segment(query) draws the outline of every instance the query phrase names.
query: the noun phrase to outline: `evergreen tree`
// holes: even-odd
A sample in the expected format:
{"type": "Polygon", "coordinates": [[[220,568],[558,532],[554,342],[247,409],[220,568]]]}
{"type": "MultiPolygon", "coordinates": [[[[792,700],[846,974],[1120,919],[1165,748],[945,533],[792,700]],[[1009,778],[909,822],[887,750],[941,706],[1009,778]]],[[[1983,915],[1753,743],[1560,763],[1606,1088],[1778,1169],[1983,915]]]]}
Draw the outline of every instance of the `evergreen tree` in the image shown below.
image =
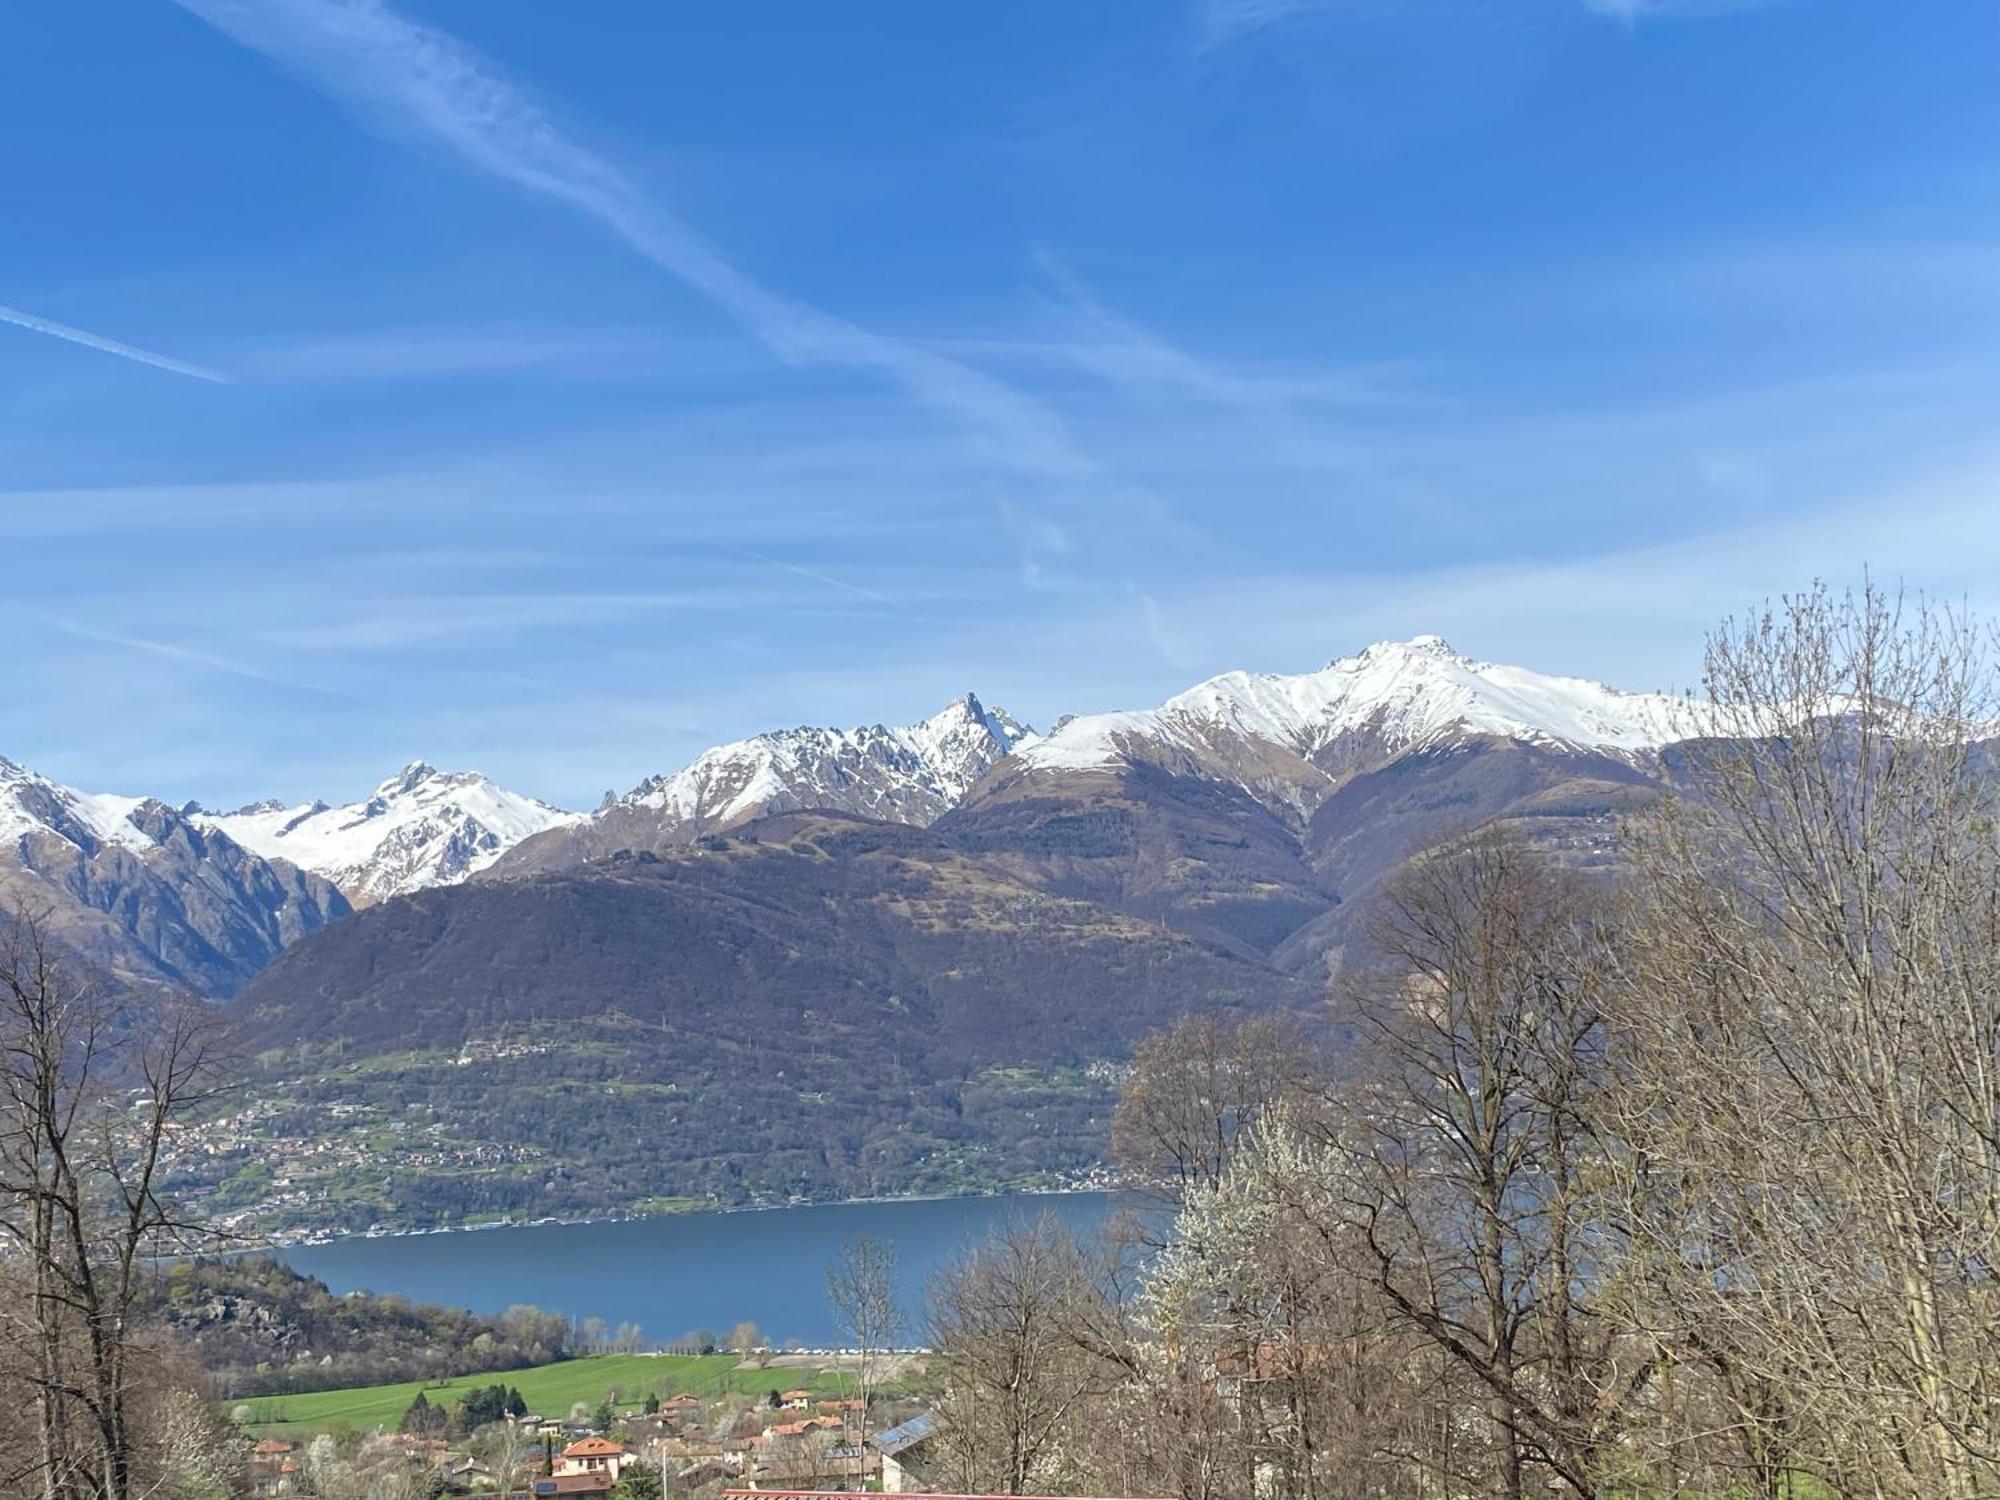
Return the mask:
{"type": "Polygon", "coordinates": [[[399,1423],[398,1431],[409,1435],[428,1436],[437,1434],[446,1425],[447,1415],[442,1409],[432,1404],[423,1392],[419,1391],[415,1398],[406,1409],[399,1423]]]}
{"type": "Polygon", "coordinates": [[[641,1463],[631,1467],[612,1493],[616,1500],[664,1500],[664,1486],[661,1472],[653,1466],[641,1463]]]}

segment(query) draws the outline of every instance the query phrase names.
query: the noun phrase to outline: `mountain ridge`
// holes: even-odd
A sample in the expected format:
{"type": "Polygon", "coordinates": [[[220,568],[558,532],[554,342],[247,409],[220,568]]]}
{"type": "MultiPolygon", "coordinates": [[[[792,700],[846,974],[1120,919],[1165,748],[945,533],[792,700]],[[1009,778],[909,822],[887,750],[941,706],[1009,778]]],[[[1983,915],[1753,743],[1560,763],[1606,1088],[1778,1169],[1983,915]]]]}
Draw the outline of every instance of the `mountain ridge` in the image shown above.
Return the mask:
{"type": "Polygon", "coordinates": [[[91,971],[121,985],[168,986],[211,997],[227,996],[295,940],[347,914],[350,907],[335,885],[283,861],[268,861],[156,798],[84,793],[0,757],[0,907],[30,916],[91,971]]]}
{"type": "Polygon", "coordinates": [[[228,1013],[268,1068],[247,1176],[215,1187],[269,1227],[341,1227],[315,1216],[367,1201],[375,1223],[428,1226],[482,1213],[597,1212],[664,1197],[743,1203],[1084,1181],[1102,1163],[1111,1081],[1140,1037],[1188,1012],[1316,1009],[1340,971],[1365,958],[1374,897],[1409,859],[1480,826],[1503,822],[1573,868],[1615,866],[1618,821],[1663,791],[1682,707],[1674,700],[1470,661],[1433,638],[1382,645],[1294,678],[1225,673],[1145,713],[1075,718],[1042,739],[968,694],[913,727],[775,731],[711,751],[582,820],[526,839],[469,879],[385,899],[289,949],[239,992],[228,1013]],[[258,1196],[256,1171],[269,1152],[292,1162],[329,1129],[339,1138],[322,1188],[293,1184],[279,1203],[258,1196]],[[379,1132],[409,1129],[417,1108],[423,1141],[385,1159],[379,1132]],[[787,805],[846,797],[849,809],[787,805]]]}
{"type": "Polygon", "coordinates": [[[444,772],[419,759],[377,785],[365,799],[335,807],[321,800],[291,806],[272,799],[224,813],[190,804],[186,811],[197,823],[220,830],[267,859],[284,859],[333,881],[356,907],[435,885],[456,883],[488,867],[525,838],[577,821],[583,816],[507,790],[477,772],[444,772]]]}
{"type": "Polygon", "coordinates": [[[628,849],[660,849],[741,826],[757,818],[808,809],[855,814],[923,826],[952,809],[994,765],[1038,736],[1003,709],[989,709],[969,691],[925,719],[907,727],[872,724],[844,730],[806,726],[765,732],[711,748],[675,772],[652,776],[575,824],[524,841],[493,864],[494,876],[566,868],[628,849]]]}
{"type": "Polygon", "coordinates": [[[1638,760],[1702,731],[1705,718],[1694,703],[1663,694],[1624,692],[1587,679],[1557,676],[1464,656],[1435,634],[1377,643],[1311,672],[1288,675],[1231,671],[1203,681],[1153,708],[1077,716],[1019,754],[1002,779],[1113,771],[1136,762],[1242,784],[1255,797],[1302,825],[1346,777],[1426,746],[1483,735],[1638,760]]]}

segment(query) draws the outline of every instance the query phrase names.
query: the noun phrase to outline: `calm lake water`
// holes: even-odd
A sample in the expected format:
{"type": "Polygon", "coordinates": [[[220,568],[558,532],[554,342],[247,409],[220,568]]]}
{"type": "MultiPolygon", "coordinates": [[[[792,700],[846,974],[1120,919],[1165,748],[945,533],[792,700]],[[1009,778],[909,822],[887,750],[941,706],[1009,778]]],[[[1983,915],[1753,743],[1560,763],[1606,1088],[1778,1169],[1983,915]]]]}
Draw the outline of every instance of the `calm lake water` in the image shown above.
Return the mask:
{"type": "Polygon", "coordinates": [[[825,1293],[825,1268],[848,1239],[867,1234],[894,1244],[906,1308],[915,1316],[929,1275],[1006,1219],[1050,1215],[1080,1233],[1097,1229],[1113,1214],[1117,1200],[1101,1193],[832,1205],[734,1213],[697,1213],[617,1223],[537,1226],[398,1238],[355,1239],[279,1251],[292,1266],[326,1282],[335,1293],[369,1289],[491,1314],[521,1302],[569,1315],[637,1323],[654,1342],[669,1342],[698,1327],[725,1332],[738,1320],[754,1320],[770,1338],[824,1346],[838,1341],[825,1293]]]}

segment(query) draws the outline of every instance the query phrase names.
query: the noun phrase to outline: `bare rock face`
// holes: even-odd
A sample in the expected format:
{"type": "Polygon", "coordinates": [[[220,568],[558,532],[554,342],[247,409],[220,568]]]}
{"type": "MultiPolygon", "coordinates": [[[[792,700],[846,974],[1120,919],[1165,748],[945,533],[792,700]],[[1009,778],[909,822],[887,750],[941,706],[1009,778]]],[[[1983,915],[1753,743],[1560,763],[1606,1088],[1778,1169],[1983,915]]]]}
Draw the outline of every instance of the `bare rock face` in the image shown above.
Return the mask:
{"type": "Polygon", "coordinates": [[[119,981],[140,984],[163,983],[212,997],[228,996],[288,944],[349,912],[350,905],[332,883],[279,861],[266,860],[159,800],[81,793],[0,758],[0,902],[34,915],[52,937],[90,965],[119,981]]]}
{"type": "Polygon", "coordinates": [[[631,851],[669,852],[788,813],[844,814],[946,833],[959,848],[1033,888],[1158,923],[1257,961],[1310,970],[1339,959],[1357,902],[1414,852],[1486,821],[1523,818],[1568,858],[1599,860],[1616,810],[1650,794],[1661,776],[1662,748],[1704,733],[1699,711],[1684,701],[1472,659],[1428,636],[1379,644],[1300,675],[1224,673],[1147,710],[1066,717],[1045,737],[968,693],[917,725],[782,729],[711,749],[678,771],[651,777],[585,815],[507,791],[482,776],[414,763],[351,804],[265,802],[226,813],[77,791],[0,760],[0,898],[42,909],[65,942],[114,975],[226,996],[288,945],[353,909],[476,879],[569,871],[631,851]]]}
{"type": "Polygon", "coordinates": [[[988,709],[970,692],[919,724],[900,727],[873,725],[844,730],[805,727],[774,731],[711,749],[677,772],[649,778],[623,797],[611,799],[588,818],[529,839],[494,863],[495,874],[563,869],[626,850],[661,850],[732,829],[764,816],[807,809],[843,813],[924,826],[953,808],[994,765],[1036,737],[1004,710],[988,709]]]}
{"type": "Polygon", "coordinates": [[[337,807],[318,801],[294,806],[271,800],[221,814],[191,807],[188,814],[202,826],[220,831],[267,859],[282,859],[334,882],[357,908],[407,892],[456,883],[488,867],[525,838],[580,821],[581,816],[507,790],[474,772],[443,772],[419,760],[378,785],[367,798],[337,807]]]}

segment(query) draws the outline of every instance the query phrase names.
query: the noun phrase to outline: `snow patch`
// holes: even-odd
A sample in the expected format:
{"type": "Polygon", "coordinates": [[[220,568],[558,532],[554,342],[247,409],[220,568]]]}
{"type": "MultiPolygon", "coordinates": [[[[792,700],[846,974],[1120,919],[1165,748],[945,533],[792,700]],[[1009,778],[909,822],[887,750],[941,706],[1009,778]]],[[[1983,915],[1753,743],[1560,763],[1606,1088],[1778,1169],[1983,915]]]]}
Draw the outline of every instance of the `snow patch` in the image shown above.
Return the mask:
{"type": "Polygon", "coordinates": [[[710,749],[679,771],[643,782],[617,804],[659,812],[669,821],[721,826],[764,812],[825,808],[925,824],[955,805],[987,770],[1018,747],[1038,742],[1035,733],[1003,710],[989,710],[969,691],[926,720],[905,727],[874,725],[845,729],[804,727],[768,732],[710,749]]]}
{"type": "Polygon", "coordinates": [[[1471,660],[1434,634],[1377,644],[1315,672],[1293,675],[1226,672],[1169,699],[1157,709],[1080,716],[1020,754],[1030,768],[1057,770],[1108,769],[1149,746],[1200,752],[1220,732],[1238,738],[1260,740],[1307,758],[1350,733],[1373,732],[1392,752],[1474,733],[1626,754],[1645,753],[1701,732],[1704,719],[1698,704],[1664,695],[1626,693],[1586,679],[1544,675],[1527,669],[1471,660]]]}
{"type": "Polygon", "coordinates": [[[230,813],[195,812],[197,824],[218,830],[263,858],[279,858],[329,879],[358,904],[461,880],[488,867],[517,843],[544,830],[579,822],[583,816],[504,789],[475,772],[441,772],[423,761],[414,761],[359,801],[345,805],[261,803],[230,813]]]}

